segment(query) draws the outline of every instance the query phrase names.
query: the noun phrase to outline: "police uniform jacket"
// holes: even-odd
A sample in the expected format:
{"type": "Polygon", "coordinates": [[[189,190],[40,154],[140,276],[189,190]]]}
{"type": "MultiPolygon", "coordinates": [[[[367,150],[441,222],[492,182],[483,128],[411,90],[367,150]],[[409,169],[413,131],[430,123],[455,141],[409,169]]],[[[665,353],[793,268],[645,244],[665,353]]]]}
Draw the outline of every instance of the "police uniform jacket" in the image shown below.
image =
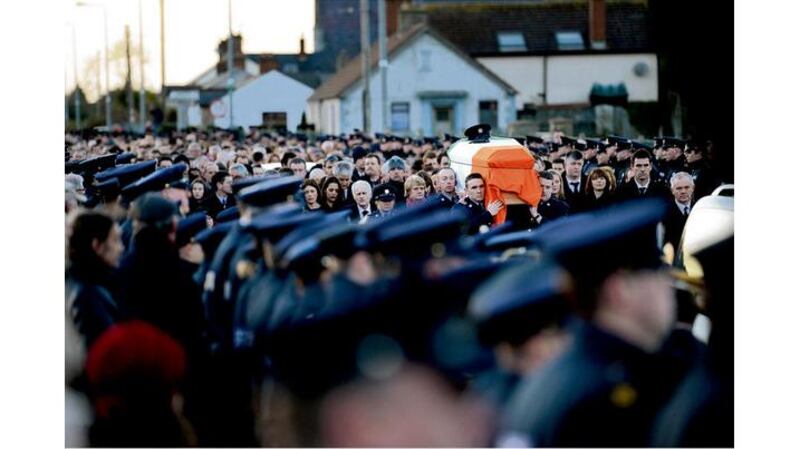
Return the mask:
{"type": "Polygon", "coordinates": [[[719,176],[711,166],[709,163],[704,160],[700,160],[693,163],[687,163],[686,169],[692,176],[695,182],[694,197],[698,199],[711,194],[715,188],[719,186],[722,182],[719,176]]]}
{"type": "Polygon", "coordinates": [[[203,287],[202,302],[205,308],[205,313],[208,323],[211,341],[215,348],[230,347],[232,304],[230,293],[229,275],[230,263],[239,247],[247,242],[246,236],[241,224],[237,222],[220,243],[204,279],[203,287]]]}
{"type": "Polygon", "coordinates": [[[460,210],[465,211],[469,221],[469,225],[468,234],[477,234],[480,230],[481,226],[491,227],[493,223],[493,218],[491,214],[483,205],[476,202],[469,198],[465,198],[464,202],[456,204],[452,210],[460,210]]]}
{"type": "Polygon", "coordinates": [[[543,217],[539,225],[552,221],[570,214],[571,209],[568,203],[557,198],[552,197],[546,201],[541,201],[537,209],[538,213],[543,217]]]}
{"type": "Polygon", "coordinates": [[[438,194],[433,195],[429,201],[433,201],[438,203],[442,209],[452,209],[456,205],[457,195],[454,194],[452,199],[448,198],[448,197],[441,193],[436,193],[438,194]]]}
{"type": "Polygon", "coordinates": [[[113,296],[113,289],[110,269],[103,267],[84,268],[73,266],[67,272],[66,294],[68,310],[77,330],[84,339],[85,347],[89,348],[100,335],[112,325],[126,318],[125,314],[113,296]]]}
{"type": "Polygon", "coordinates": [[[506,411],[501,437],[511,435],[522,438],[527,446],[548,447],[643,447],[648,445],[654,420],[674,389],[664,378],[659,356],[646,353],[619,338],[588,323],[581,323],[576,326],[573,345],[551,364],[524,380],[514,393],[506,411]]]}
{"type": "Polygon", "coordinates": [[[125,309],[129,311],[132,318],[146,321],[162,329],[182,344],[190,357],[204,353],[205,349],[204,337],[205,325],[199,287],[181,264],[177,249],[162,232],[149,228],[143,228],[134,237],[132,249],[120,262],[120,301],[125,309]]]}

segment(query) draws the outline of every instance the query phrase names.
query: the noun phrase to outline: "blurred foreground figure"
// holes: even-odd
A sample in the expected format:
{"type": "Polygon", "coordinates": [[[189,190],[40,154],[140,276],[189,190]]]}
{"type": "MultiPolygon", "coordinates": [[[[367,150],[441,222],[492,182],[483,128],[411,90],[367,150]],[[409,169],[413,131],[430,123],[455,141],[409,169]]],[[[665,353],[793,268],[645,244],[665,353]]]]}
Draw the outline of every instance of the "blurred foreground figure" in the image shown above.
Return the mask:
{"type": "Polygon", "coordinates": [[[129,446],[136,447],[173,447],[190,445],[193,439],[190,430],[181,417],[179,386],[186,369],[186,360],[184,351],[176,341],[158,329],[144,322],[135,321],[113,326],[99,338],[88,354],[86,368],[90,394],[95,414],[95,421],[90,430],[90,442],[92,446],[109,447],[129,446]]]}
{"type": "Polygon", "coordinates": [[[733,286],[732,282],[734,271],[733,259],[734,240],[732,236],[697,252],[695,256],[702,265],[705,285],[709,298],[709,314],[712,321],[712,329],[709,340],[708,355],[696,368],[689,373],[670,402],[663,410],[655,429],[653,446],[703,447],[734,447],[733,386],[733,286]]]}
{"type": "Polygon", "coordinates": [[[383,380],[363,380],[340,388],[330,394],[322,404],[321,415],[322,445],[330,447],[471,447],[485,445],[487,430],[484,409],[458,398],[453,390],[438,376],[428,369],[407,366],[391,378],[383,380]]]}
{"type": "Polygon", "coordinates": [[[661,269],[656,237],[656,225],[664,214],[665,205],[657,200],[643,200],[611,208],[604,212],[576,217],[559,228],[559,232],[542,237],[544,251],[553,255],[576,279],[576,310],[585,320],[576,322],[573,331],[574,343],[564,354],[539,372],[524,380],[510,401],[508,419],[499,445],[514,445],[564,447],[607,446],[644,446],[648,444],[653,421],[658,411],[668,399],[674,386],[665,379],[657,352],[673,325],[675,304],[668,276],[661,269]]]}

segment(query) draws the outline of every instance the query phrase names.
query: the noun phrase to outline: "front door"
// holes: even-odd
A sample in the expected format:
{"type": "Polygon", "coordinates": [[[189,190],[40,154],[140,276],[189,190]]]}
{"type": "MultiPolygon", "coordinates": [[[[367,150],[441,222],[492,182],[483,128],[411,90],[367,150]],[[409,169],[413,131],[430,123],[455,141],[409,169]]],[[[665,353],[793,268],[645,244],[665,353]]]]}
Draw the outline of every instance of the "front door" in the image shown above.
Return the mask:
{"type": "Polygon", "coordinates": [[[454,123],[454,110],[453,106],[433,106],[433,127],[434,135],[440,136],[446,133],[451,134],[453,133],[454,123]]]}

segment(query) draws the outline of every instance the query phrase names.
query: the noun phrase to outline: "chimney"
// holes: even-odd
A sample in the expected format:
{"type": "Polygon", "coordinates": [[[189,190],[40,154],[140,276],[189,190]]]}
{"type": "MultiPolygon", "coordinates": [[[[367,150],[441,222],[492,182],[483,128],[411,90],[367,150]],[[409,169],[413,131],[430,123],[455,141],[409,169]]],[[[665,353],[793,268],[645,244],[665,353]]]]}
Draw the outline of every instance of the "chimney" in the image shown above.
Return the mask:
{"type": "Polygon", "coordinates": [[[589,0],[589,37],[591,48],[597,50],[607,49],[606,38],[606,5],[605,0],[589,0]]]}
{"type": "Polygon", "coordinates": [[[386,28],[387,32],[387,37],[391,36],[397,32],[399,25],[400,19],[400,15],[401,7],[405,4],[409,3],[408,0],[386,0],[386,8],[387,12],[386,16],[387,24],[386,28]]]}
{"type": "Polygon", "coordinates": [[[305,48],[305,40],[303,35],[301,33],[300,44],[300,53],[299,51],[300,56],[302,56],[306,55],[305,48]]]}

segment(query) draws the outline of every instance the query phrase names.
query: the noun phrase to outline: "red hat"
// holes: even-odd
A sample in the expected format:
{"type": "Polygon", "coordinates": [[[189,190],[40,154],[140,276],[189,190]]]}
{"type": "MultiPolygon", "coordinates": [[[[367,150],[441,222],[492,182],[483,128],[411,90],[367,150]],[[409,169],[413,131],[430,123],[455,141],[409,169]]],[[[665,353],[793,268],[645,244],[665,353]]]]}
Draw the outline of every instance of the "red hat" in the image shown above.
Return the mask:
{"type": "Polygon", "coordinates": [[[171,394],[186,372],[186,358],[184,350],[173,338],[154,326],[141,321],[131,321],[112,326],[99,337],[89,350],[86,363],[86,371],[88,380],[95,397],[95,404],[100,414],[104,414],[114,405],[141,394],[171,394]]]}

